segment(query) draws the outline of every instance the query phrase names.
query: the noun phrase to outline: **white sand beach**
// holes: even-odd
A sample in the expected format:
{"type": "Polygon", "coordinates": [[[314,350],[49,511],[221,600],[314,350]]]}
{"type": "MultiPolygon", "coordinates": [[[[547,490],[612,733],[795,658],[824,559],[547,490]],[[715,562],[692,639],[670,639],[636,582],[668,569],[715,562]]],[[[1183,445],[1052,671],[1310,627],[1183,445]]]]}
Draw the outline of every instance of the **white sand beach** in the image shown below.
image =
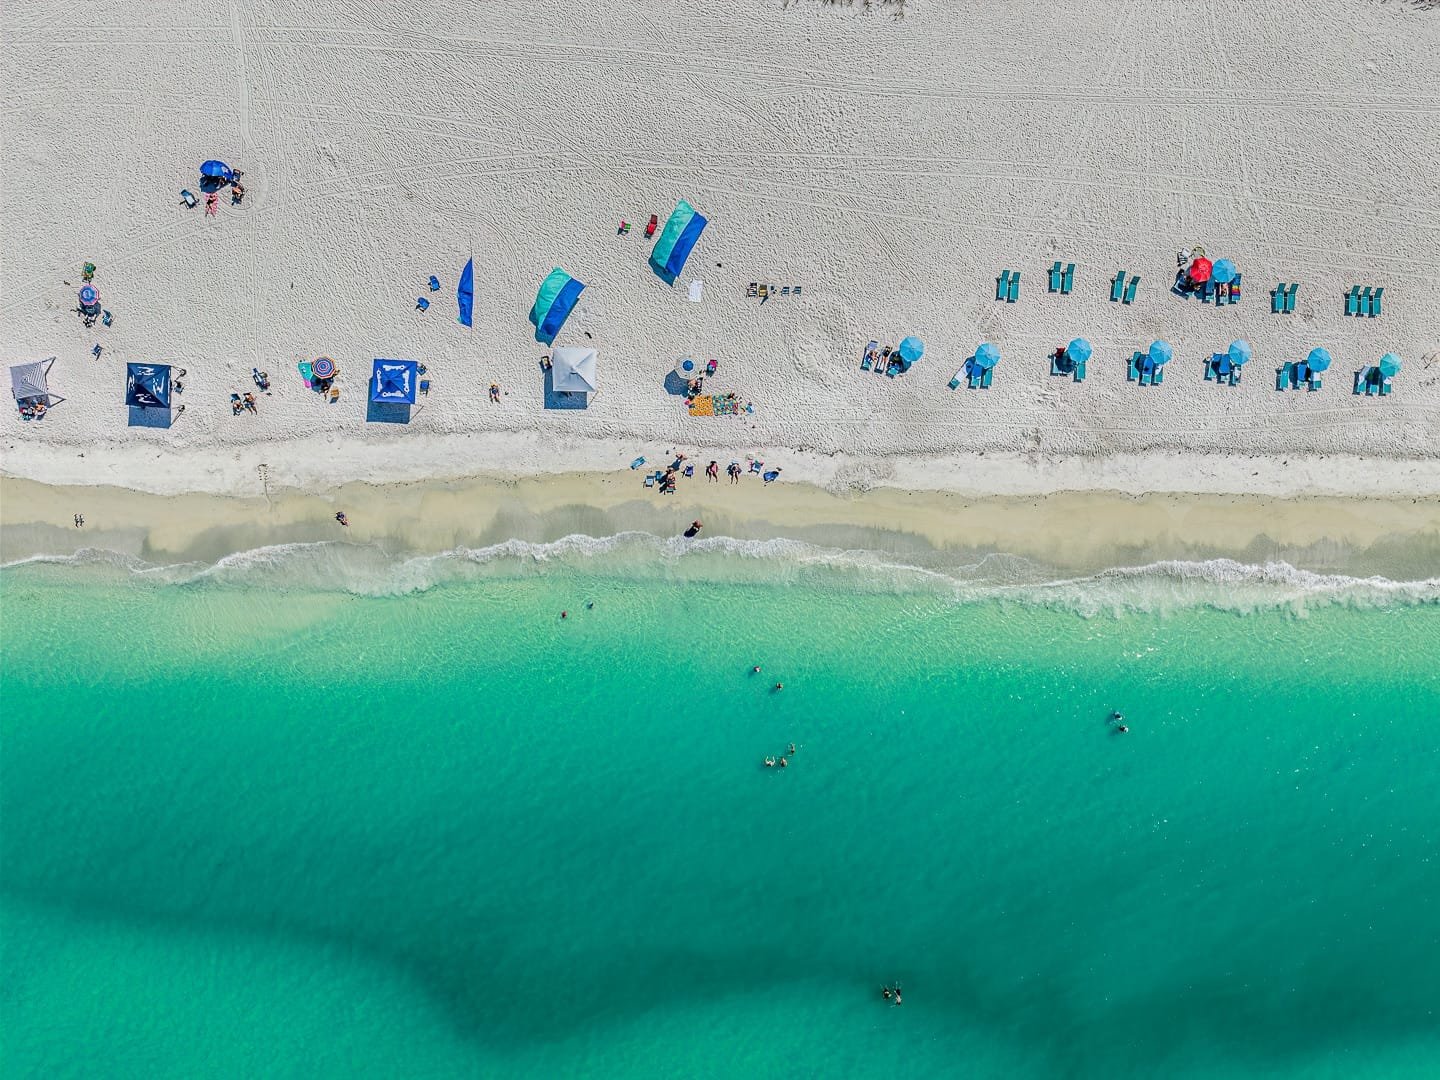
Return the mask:
{"type": "Polygon", "coordinates": [[[1094,0],[973,5],[933,0],[742,0],[378,6],[341,0],[189,6],[51,2],[5,5],[0,70],[5,145],[0,167],[0,342],[6,365],[56,356],[49,386],[65,399],[38,422],[5,412],[3,472],[50,483],[241,494],[477,474],[624,470],[635,455],[760,456],[793,479],[841,489],[885,485],[1007,494],[1089,489],[1432,497],[1440,492],[1440,101],[1440,13],[1393,1],[1094,0]],[[548,409],[530,309],[542,277],[559,265],[588,285],[556,342],[599,348],[598,391],[585,409],[548,409]],[[367,421],[366,384],[372,357],[412,358],[427,365],[434,387],[403,424],[367,421]],[[645,223],[684,198],[710,220],[679,281],[669,286],[649,268],[645,223]],[[167,363],[188,370],[171,426],[133,425],[121,398],[129,362],[167,363]],[[1243,300],[1220,308],[1170,294],[1178,249],[1197,244],[1242,270],[1243,300]],[[706,390],[734,390],[753,415],[691,418],[669,374],[681,355],[719,361],[706,390]],[[245,200],[208,216],[179,202],[209,157],[244,170],[245,200]],[[894,344],[909,333],[925,339],[925,357],[897,379],[858,370],[866,341],[894,344]],[[1275,368],[1320,345],[1336,359],[1318,392],[1276,392],[1275,368]],[[1163,386],[1127,383],[1126,358],[1161,337],[1176,347],[1163,386]],[[985,339],[1002,352],[990,390],[947,390],[951,376],[985,339]],[[1255,351],[1238,387],[1204,381],[1202,361],[1240,337],[1255,351]],[[1405,361],[1388,398],[1351,395],[1352,373],[1392,351],[1405,361]],[[1050,376],[1046,354],[1079,334],[1095,344],[1085,383],[1050,376]],[[302,385],[295,366],[322,354],[338,361],[340,401],[328,405],[302,385]],[[73,309],[86,260],[113,325],[85,328],[73,309]],[[1386,287],[1379,317],[1346,317],[1343,295],[1352,284],[1386,287]],[[476,266],[474,326],[457,324],[455,281],[472,255],[476,266]],[[252,366],[272,377],[255,415],[231,416],[229,394],[252,390],[252,366]],[[1110,302],[1110,278],[1119,269],[1142,279],[1133,305],[1110,302]],[[1271,314],[1269,290],[1278,282],[1300,282],[1294,314],[1271,314]],[[1077,264],[1071,295],[1046,292],[1053,261],[1077,264]],[[994,300],[999,270],[1022,271],[1018,301],[994,300]],[[800,297],[746,298],[749,283],[802,286],[800,297]]]}

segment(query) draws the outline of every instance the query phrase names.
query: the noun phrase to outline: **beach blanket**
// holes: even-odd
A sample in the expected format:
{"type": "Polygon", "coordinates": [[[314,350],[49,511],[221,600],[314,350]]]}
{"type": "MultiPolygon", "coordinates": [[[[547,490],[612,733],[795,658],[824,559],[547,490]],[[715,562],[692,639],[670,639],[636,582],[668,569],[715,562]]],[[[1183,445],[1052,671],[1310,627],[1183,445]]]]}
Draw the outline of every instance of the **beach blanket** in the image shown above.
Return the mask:
{"type": "Polygon", "coordinates": [[[711,395],[700,395],[691,399],[689,406],[689,412],[691,416],[715,416],[714,401],[711,395]]]}
{"type": "Polygon", "coordinates": [[[303,361],[297,364],[297,368],[304,384],[309,389],[313,389],[312,366],[309,361],[303,361]]]}

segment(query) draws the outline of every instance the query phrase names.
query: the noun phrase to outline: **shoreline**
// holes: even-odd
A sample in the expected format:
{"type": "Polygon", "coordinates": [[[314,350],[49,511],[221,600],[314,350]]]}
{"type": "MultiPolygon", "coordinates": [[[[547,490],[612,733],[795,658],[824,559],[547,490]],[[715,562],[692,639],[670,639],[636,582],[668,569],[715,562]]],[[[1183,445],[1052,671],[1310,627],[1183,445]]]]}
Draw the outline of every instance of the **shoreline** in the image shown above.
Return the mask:
{"type": "Polygon", "coordinates": [[[989,555],[1015,556],[1057,574],[1085,574],[1123,566],[1230,559],[1249,566],[1279,563],[1322,574],[1430,581],[1440,560],[1440,499],[1430,497],[1274,496],[1207,492],[1070,491],[976,496],[961,492],[876,486],[862,492],[788,481],[766,486],[749,476],[738,485],[683,479],[676,495],[662,497],[642,487],[639,473],[619,472],[345,484],[317,491],[274,487],[242,497],[194,491],[166,496],[117,487],[51,485],[0,475],[0,556],[7,565],[37,556],[65,557],[87,548],[115,552],[150,564],[213,563],[241,552],[292,544],[335,542],[374,546],[389,554],[426,554],[483,549],[511,541],[542,545],[575,536],[604,538],[632,532],[674,538],[696,517],[705,522],[704,538],[745,541],[791,540],[822,549],[877,553],[909,565],[940,568],[969,566],[989,555]],[[337,509],[345,509],[352,526],[345,530],[333,520],[337,509]],[[85,514],[85,529],[73,528],[74,513],[85,514]]]}

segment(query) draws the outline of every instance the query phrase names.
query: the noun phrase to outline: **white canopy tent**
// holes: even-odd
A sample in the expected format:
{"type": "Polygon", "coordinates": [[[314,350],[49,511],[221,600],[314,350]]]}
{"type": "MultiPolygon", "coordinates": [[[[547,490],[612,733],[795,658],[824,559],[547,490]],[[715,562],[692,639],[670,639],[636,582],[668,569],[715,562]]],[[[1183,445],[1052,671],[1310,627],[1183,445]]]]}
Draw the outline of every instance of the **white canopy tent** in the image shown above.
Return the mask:
{"type": "Polygon", "coordinates": [[[56,359],[52,357],[44,361],[11,366],[10,371],[13,395],[18,402],[29,400],[39,400],[48,406],[64,399],[53,395],[49,391],[47,378],[48,372],[56,359]]]}
{"type": "Polygon", "coordinates": [[[552,388],[554,392],[588,394],[596,392],[596,363],[599,355],[594,348],[568,346],[555,349],[552,356],[552,388]]]}

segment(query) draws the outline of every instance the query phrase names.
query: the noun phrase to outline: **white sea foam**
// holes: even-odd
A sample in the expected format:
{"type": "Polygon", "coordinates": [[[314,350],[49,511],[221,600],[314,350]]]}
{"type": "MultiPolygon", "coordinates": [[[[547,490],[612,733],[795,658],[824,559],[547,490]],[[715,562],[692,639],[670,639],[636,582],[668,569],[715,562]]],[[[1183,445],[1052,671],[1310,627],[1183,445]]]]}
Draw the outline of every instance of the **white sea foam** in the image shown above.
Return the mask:
{"type": "Polygon", "coordinates": [[[1109,569],[1082,576],[1059,577],[1027,559],[1005,554],[990,554],[968,564],[907,562],[900,556],[873,551],[826,548],[793,539],[750,540],[720,537],[693,540],[629,532],[606,537],[572,535],[546,543],[512,540],[480,548],[460,548],[432,554],[393,554],[377,546],[332,541],[275,545],[228,554],[212,564],[151,564],[129,555],[89,548],[67,556],[36,556],[6,564],[6,571],[36,565],[84,568],[103,575],[174,587],[254,587],[337,592],[374,597],[420,593],[455,582],[516,579],[560,572],[584,573],[625,580],[828,587],[874,592],[926,593],[965,602],[998,601],[1049,606],[1085,615],[1162,612],[1200,607],[1236,612],[1286,610],[1301,616],[1318,606],[1385,607],[1440,603],[1440,578],[1406,581],[1315,572],[1277,561],[1256,565],[1223,558],[1200,561],[1171,560],[1109,569]]]}

